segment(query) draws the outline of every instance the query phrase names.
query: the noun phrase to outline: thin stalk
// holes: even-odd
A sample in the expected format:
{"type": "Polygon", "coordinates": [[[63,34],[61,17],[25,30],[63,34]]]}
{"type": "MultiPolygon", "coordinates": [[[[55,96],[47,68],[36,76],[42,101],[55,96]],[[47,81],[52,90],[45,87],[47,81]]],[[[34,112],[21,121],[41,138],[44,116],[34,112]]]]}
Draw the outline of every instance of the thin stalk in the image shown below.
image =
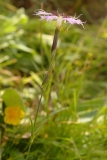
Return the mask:
{"type": "Polygon", "coordinates": [[[60,30],[60,26],[58,25],[57,24],[54,35],[53,42],[51,49],[51,60],[48,72],[47,73],[44,78],[42,85],[43,86],[47,81],[50,77],[50,75],[51,75],[53,70],[55,66],[55,57],[56,51],[58,40],[60,30]]]}
{"type": "Polygon", "coordinates": [[[55,30],[53,42],[51,50],[51,59],[52,61],[56,53],[56,50],[58,41],[59,33],[60,30],[57,26],[55,30]]]}
{"type": "Polygon", "coordinates": [[[33,126],[32,135],[30,141],[30,142],[27,154],[26,160],[28,160],[30,151],[31,149],[31,147],[33,143],[35,136],[35,131],[37,119],[38,114],[41,102],[43,94],[43,91],[42,91],[39,101],[37,108],[37,110],[35,116],[34,122],[32,128],[33,126]]]}
{"type": "Polygon", "coordinates": [[[30,142],[27,155],[26,160],[28,160],[30,151],[31,149],[31,147],[33,143],[35,136],[35,131],[37,119],[38,114],[42,98],[44,89],[44,84],[49,81],[50,82],[48,86],[51,86],[51,81],[52,81],[50,77],[52,74],[52,72],[55,66],[55,57],[56,51],[58,40],[59,34],[61,23],[62,22],[61,19],[58,19],[57,24],[54,35],[53,42],[51,50],[51,60],[50,64],[49,69],[45,77],[44,78],[42,85],[42,90],[41,94],[37,108],[37,110],[35,116],[34,123],[32,125],[33,129],[32,127],[32,133],[30,142]]]}

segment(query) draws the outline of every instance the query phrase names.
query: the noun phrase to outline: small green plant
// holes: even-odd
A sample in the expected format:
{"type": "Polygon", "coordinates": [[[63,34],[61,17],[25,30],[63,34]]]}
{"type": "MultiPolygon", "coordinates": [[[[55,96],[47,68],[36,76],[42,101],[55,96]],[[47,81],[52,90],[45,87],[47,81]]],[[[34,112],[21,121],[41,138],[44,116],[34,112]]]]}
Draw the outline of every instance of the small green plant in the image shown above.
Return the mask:
{"type": "MultiPolygon", "coordinates": [[[[46,74],[42,83],[42,91],[38,105],[37,110],[34,121],[34,123],[32,123],[33,127],[32,125],[31,139],[28,152],[27,157],[26,159],[28,160],[31,147],[33,143],[35,136],[36,130],[35,126],[36,128],[36,122],[39,109],[43,94],[44,91],[45,93],[45,90],[48,90],[48,88],[46,84],[48,83],[49,87],[49,90],[51,93],[50,89],[51,90],[52,77],[52,73],[54,69],[55,65],[55,59],[56,51],[58,40],[58,38],[62,22],[63,20],[66,23],[67,20],[70,24],[79,24],[83,26],[83,22],[77,18],[73,17],[75,18],[68,16],[70,17],[63,15],[65,14],[58,15],[58,16],[51,13],[48,13],[42,10],[38,10],[36,13],[36,15],[40,16],[42,20],[44,19],[48,21],[51,21],[55,19],[57,22],[55,31],[54,36],[53,43],[51,49],[51,60],[49,68],[47,74],[46,74]]],[[[49,98],[50,93],[48,92],[49,95],[48,96],[49,98]]],[[[47,104],[48,106],[48,103],[47,104]]]]}

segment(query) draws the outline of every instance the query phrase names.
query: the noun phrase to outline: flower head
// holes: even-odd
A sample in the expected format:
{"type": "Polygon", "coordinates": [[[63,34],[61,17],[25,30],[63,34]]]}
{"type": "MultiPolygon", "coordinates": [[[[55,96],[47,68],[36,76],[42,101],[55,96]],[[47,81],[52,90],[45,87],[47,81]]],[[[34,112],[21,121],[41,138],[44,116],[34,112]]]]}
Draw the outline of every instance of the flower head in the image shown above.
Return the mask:
{"type": "Polygon", "coordinates": [[[4,120],[5,123],[13,125],[18,125],[20,122],[21,118],[23,118],[25,114],[23,110],[20,110],[22,109],[18,106],[14,107],[13,105],[13,107],[9,106],[11,107],[6,107],[4,113],[5,113],[4,120]]]}
{"type": "Polygon", "coordinates": [[[39,9],[36,13],[35,11],[36,14],[34,14],[40,16],[40,20],[44,20],[45,19],[47,21],[57,20],[57,23],[60,17],[60,20],[64,21],[64,23],[68,23],[67,22],[71,24],[71,25],[75,24],[82,25],[83,27],[84,29],[84,27],[83,23],[84,23],[86,22],[82,22],[80,19],[78,19],[80,16],[76,18],[77,17],[67,16],[64,14],[57,14],[45,12],[45,11],[40,9],[40,11],[39,9]]]}

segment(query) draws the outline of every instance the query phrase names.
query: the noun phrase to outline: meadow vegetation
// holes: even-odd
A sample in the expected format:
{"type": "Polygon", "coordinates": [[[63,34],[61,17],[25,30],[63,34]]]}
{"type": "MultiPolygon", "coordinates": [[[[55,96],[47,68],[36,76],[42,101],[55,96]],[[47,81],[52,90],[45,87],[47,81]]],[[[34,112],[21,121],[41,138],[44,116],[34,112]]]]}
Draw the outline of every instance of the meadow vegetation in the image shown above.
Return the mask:
{"type": "MultiPolygon", "coordinates": [[[[33,126],[35,116],[41,93],[41,85],[45,74],[49,67],[50,61],[50,53],[56,22],[47,23],[46,21],[39,21],[37,17],[29,18],[24,9],[19,9],[14,12],[15,7],[14,7],[7,11],[2,8],[0,12],[0,96],[0,145],[0,150],[1,160],[25,160],[28,158],[28,160],[107,160],[107,83],[107,18],[103,19],[99,24],[91,24],[85,23],[85,30],[81,26],[73,25],[67,30],[69,26],[68,24],[63,24],[60,31],[58,47],[57,48],[55,60],[55,67],[50,80],[51,84],[49,83],[47,88],[43,92],[43,96],[40,105],[35,128],[33,126]],[[4,123],[4,108],[3,95],[10,87],[19,93],[21,101],[24,105],[25,117],[21,120],[19,125],[12,125],[4,123]],[[33,137],[33,143],[32,140],[32,135],[33,137]],[[32,144],[30,148],[28,147],[32,144]]],[[[10,92],[7,96],[10,102],[15,100],[14,95],[10,92]]]]}

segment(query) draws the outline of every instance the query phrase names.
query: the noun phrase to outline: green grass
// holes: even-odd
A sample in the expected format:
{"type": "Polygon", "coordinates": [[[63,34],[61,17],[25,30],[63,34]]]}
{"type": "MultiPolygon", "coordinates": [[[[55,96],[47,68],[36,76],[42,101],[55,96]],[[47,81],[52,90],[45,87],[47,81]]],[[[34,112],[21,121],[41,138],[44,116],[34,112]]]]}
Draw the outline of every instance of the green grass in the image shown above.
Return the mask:
{"type": "MultiPolygon", "coordinates": [[[[66,31],[68,25],[63,25],[60,32],[59,44],[57,50],[55,61],[56,63],[52,78],[52,85],[48,86],[48,89],[43,92],[43,98],[39,110],[39,114],[38,114],[34,140],[29,153],[29,160],[103,160],[107,160],[107,123],[106,119],[107,109],[107,97],[106,99],[107,91],[107,76],[106,72],[107,68],[107,47],[106,43],[107,35],[107,19],[104,19],[100,25],[85,25],[85,30],[81,27],[75,26],[71,26],[67,32],[66,31]]],[[[18,10],[16,14],[12,16],[0,17],[1,21],[0,30],[1,30],[0,37],[0,80],[1,96],[6,88],[12,87],[18,90],[26,106],[27,116],[19,126],[15,127],[9,127],[1,120],[0,128],[1,136],[1,154],[2,160],[26,160],[26,157],[30,143],[30,135],[33,128],[29,119],[33,122],[41,92],[40,86],[42,82],[45,72],[48,68],[50,63],[50,55],[51,45],[48,44],[46,39],[49,38],[48,42],[52,42],[55,27],[55,23],[48,23],[44,21],[38,21],[38,18],[29,19],[22,10],[18,10]]],[[[1,116],[3,119],[3,114],[1,108],[1,116]]],[[[2,102],[0,107],[2,108],[2,102]]]]}

